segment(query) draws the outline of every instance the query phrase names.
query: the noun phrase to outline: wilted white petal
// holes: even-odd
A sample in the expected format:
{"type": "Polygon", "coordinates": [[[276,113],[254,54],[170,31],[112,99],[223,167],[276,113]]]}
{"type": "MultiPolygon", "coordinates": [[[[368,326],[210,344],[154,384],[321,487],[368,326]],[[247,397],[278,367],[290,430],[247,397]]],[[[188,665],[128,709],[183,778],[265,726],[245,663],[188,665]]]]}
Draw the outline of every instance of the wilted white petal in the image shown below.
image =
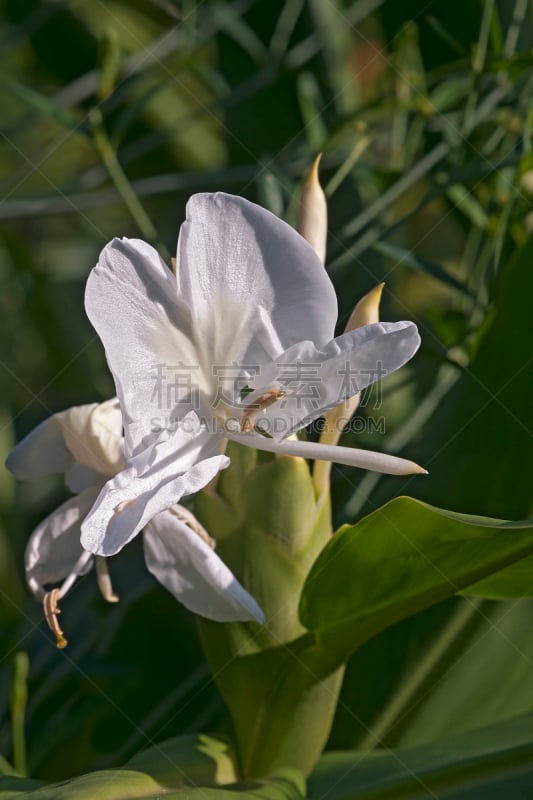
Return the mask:
{"type": "Polygon", "coordinates": [[[231,326],[233,313],[245,321],[249,331],[261,341],[250,341],[246,350],[239,355],[246,360],[253,360],[256,353],[266,350],[257,316],[259,308],[265,310],[283,350],[302,340],[309,339],[323,345],[332,338],[337,315],[337,302],[332,284],[313,248],[291,227],[264,209],[240,197],[218,193],[194,195],[187,204],[187,220],[181,227],[177,253],[177,281],[179,290],[196,319],[206,324],[215,315],[221,315],[226,324],[231,326]]]}
{"type": "MultiPolygon", "coordinates": [[[[26,580],[31,590],[39,600],[44,596],[44,587],[48,584],[56,584],[64,581],[74,569],[84,551],[80,543],[80,523],[91,507],[97,495],[96,489],[89,489],[64,503],[37,526],[31,535],[26,548],[25,559],[26,580]]],[[[85,574],[91,566],[90,560],[78,574],[85,574]]]]}
{"type": "MultiPolygon", "coordinates": [[[[156,438],[154,434],[154,420],[162,423],[161,427],[167,427],[167,419],[175,404],[174,393],[168,398],[164,374],[165,369],[171,369],[181,362],[192,368],[198,361],[191,341],[187,308],[178,300],[174,276],[153,248],[140,240],[114,239],[101,253],[98,265],[92,270],[87,283],[85,303],[88,316],[103,342],[109,366],[113,374],[124,418],[126,457],[143,449],[156,438]]],[[[190,404],[183,398],[185,411],[190,410],[190,404]]]]}
{"type": "Polygon", "coordinates": [[[170,510],[159,514],[146,526],[143,539],[147,567],[163,586],[191,611],[212,620],[224,622],[253,620],[262,623],[265,617],[255,601],[236,579],[228,568],[205,541],[170,510]]]}
{"type": "Polygon", "coordinates": [[[78,463],[98,473],[111,476],[124,467],[124,446],[122,436],[122,417],[117,397],[103,403],[72,407],[55,415],[62,429],[66,446],[78,463]]]}
{"type": "Polygon", "coordinates": [[[82,526],[82,544],[84,548],[98,555],[110,556],[118,552],[158,513],[177,503],[183,496],[197,492],[210,482],[220,470],[229,465],[229,458],[218,454],[219,442],[216,436],[206,433],[190,433],[181,429],[169,438],[165,438],[129,462],[129,466],[106,483],[82,526]]]}
{"type": "Polygon", "coordinates": [[[426,470],[412,461],[378,452],[359,449],[291,439],[279,441],[256,434],[230,433],[226,438],[264,451],[318,460],[329,461],[350,466],[392,475],[427,474],[426,470]]]}
{"type": "Polygon", "coordinates": [[[105,476],[102,471],[99,473],[74,461],[73,461],[65,473],[65,484],[70,491],[77,494],[88,488],[95,486],[101,486],[105,476]]]}
{"type": "Polygon", "coordinates": [[[44,421],[28,434],[11,452],[8,456],[5,463],[7,468],[20,480],[33,480],[52,474],[65,472],[74,460],[65,445],[61,427],[55,414],[44,421]]]}
{"type": "Polygon", "coordinates": [[[257,424],[265,432],[277,439],[283,438],[296,431],[331,408],[404,365],[414,354],[419,347],[420,339],[416,326],[410,322],[398,322],[369,325],[346,333],[319,349],[311,342],[302,342],[286,351],[274,362],[264,368],[261,373],[262,388],[246,396],[246,403],[251,403],[268,388],[276,387],[286,392],[281,400],[265,409],[257,420],[257,424]]]}

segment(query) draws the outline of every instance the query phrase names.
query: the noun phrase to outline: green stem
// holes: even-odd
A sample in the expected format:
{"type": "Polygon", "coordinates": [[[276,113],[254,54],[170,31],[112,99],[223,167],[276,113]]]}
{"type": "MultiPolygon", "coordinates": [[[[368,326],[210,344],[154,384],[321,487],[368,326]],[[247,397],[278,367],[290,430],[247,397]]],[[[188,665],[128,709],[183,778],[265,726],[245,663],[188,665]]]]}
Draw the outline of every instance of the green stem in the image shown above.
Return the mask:
{"type": "Polygon", "coordinates": [[[479,598],[467,598],[450,618],[446,626],[432,644],[407,680],[402,683],[399,689],[392,697],[362,742],[358,745],[358,749],[369,751],[377,747],[384,738],[406,714],[418,692],[442,660],[453,643],[464,631],[478,613],[483,600],[479,598]]]}
{"type": "Polygon", "coordinates": [[[27,776],[25,732],[24,728],[27,699],[27,681],[29,670],[29,658],[25,652],[18,652],[15,657],[13,682],[11,692],[11,706],[13,749],[13,762],[15,770],[22,776],[27,776]]]}
{"type": "Polygon", "coordinates": [[[132,187],[118,159],[115,151],[104,128],[101,115],[98,109],[94,109],[88,114],[92,125],[95,146],[115,186],[128,210],[138,227],[143,237],[156,243],[161,256],[169,262],[171,256],[159,239],[157,231],[132,187]]]}

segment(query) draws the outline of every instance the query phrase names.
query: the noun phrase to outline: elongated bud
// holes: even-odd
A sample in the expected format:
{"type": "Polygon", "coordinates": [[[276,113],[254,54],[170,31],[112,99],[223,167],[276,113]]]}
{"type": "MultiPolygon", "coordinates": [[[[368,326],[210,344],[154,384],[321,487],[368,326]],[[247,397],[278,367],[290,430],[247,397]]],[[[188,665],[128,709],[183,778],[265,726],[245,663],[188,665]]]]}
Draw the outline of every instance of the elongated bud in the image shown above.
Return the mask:
{"type": "Polygon", "coordinates": [[[373,289],[359,300],[351,314],[345,329],[345,332],[351,331],[361,327],[379,322],[379,307],[383,289],[385,284],[381,282],[373,289]]]}
{"type": "MultiPolygon", "coordinates": [[[[329,410],[324,416],[324,425],[319,441],[324,444],[333,445],[337,444],[343,431],[358,407],[360,400],[360,394],[358,393],[329,410]]],[[[373,289],[359,300],[351,314],[345,329],[346,332],[371,324],[379,322],[379,309],[384,283],[380,283],[373,289]]],[[[313,472],[313,478],[317,494],[319,497],[328,485],[331,471],[331,463],[316,460],[313,472]]]]}
{"type": "Polygon", "coordinates": [[[298,232],[302,235],[313,248],[322,262],[325,264],[327,232],[327,203],[325,195],[319,181],[318,170],[322,154],[319,154],[314,161],[302,191],[298,228],[298,232]]]}

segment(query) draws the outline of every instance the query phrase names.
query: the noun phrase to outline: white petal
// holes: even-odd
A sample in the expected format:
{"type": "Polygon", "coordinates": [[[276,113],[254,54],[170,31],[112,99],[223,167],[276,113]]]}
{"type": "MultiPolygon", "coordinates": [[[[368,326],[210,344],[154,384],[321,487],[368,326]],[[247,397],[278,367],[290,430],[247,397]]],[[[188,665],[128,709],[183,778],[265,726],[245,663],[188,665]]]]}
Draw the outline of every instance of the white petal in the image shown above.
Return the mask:
{"type": "Polygon", "coordinates": [[[111,475],[123,466],[123,442],[121,438],[122,423],[118,402],[116,398],[101,404],[94,403],[73,407],[55,414],[37,427],[15,447],[6,460],[6,466],[20,479],[37,479],[49,474],[65,472],[67,486],[77,492],[100,481],[102,475],[111,475]]]}
{"type": "MultiPolygon", "coordinates": [[[[247,351],[239,356],[249,361],[261,355],[260,350],[267,351],[268,343],[274,338],[259,320],[258,309],[263,309],[284,350],[299,341],[309,339],[321,346],[332,338],[337,315],[336,297],[332,284],[312,247],[291,227],[264,209],[240,197],[219,193],[193,195],[187,206],[187,221],[182,225],[178,244],[176,272],[179,290],[197,319],[203,323],[217,313],[221,314],[229,325],[235,315],[262,341],[250,343],[247,351]]],[[[269,352],[270,359],[277,354],[269,352]]]]}
{"type": "Polygon", "coordinates": [[[386,474],[398,475],[417,474],[427,474],[426,470],[412,461],[378,452],[340,446],[294,440],[277,441],[254,433],[228,433],[226,438],[254,448],[265,451],[317,460],[328,461],[386,474]]]}
{"type": "Polygon", "coordinates": [[[73,461],[71,465],[67,470],[65,474],[65,484],[70,491],[75,494],[79,494],[86,489],[97,486],[101,486],[104,475],[73,461]]]}
{"type": "Polygon", "coordinates": [[[8,456],[5,463],[7,468],[18,478],[22,480],[35,480],[50,474],[65,472],[73,462],[72,457],[66,447],[61,428],[55,414],[44,421],[26,436],[11,452],[8,456]]]}
{"type": "Polygon", "coordinates": [[[122,437],[122,419],[117,397],[100,404],[92,404],[73,407],[57,414],[56,418],[60,425],[67,448],[78,463],[102,475],[113,475],[124,466],[124,445],[122,437]]]}
{"type": "Polygon", "coordinates": [[[212,620],[223,622],[253,620],[261,623],[265,620],[260,608],[252,597],[241,585],[228,568],[204,540],[170,510],[157,515],[146,527],[143,539],[146,562],[149,570],[180,602],[193,612],[212,620]]]}
{"type": "Polygon", "coordinates": [[[420,339],[416,326],[410,322],[372,324],[346,333],[319,349],[311,342],[302,342],[286,351],[274,362],[264,368],[261,373],[261,388],[247,396],[245,401],[248,405],[258,401],[262,393],[273,386],[286,392],[282,399],[264,409],[256,419],[256,424],[265,432],[279,440],[288,436],[333,407],[404,365],[414,354],[420,345],[420,339]]]}
{"type": "Polygon", "coordinates": [[[211,481],[219,471],[229,465],[229,458],[219,454],[219,440],[217,436],[206,433],[200,434],[190,434],[180,429],[170,438],[163,437],[158,443],[130,461],[128,467],[117,475],[105,485],[82,526],[82,544],[84,548],[98,555],[110,556],[118,552],[158,513],[177,503],[183,496],[197,492],[211,481]]]}
{"type": "MultiPolygon", "coordinates": [[[[153,248],[140,240],[114,239],[101,253],[98,265],[92,270],[87,283],[85,302],[87,313],[104,344],[108,363],[113,374],[124,418],[126,456],[140,451],[155,439],[154,426],[167,427],[168,418],[175,404],[176,396],[173,386],[165,383],[162,370],[171,370],[181,362],[192,369],[197,361],[195,353],[191,347],[187,309],[178,301],[174,276],[153,248]]],[[[185,402],[187,412],[191,406],[185,402]]]]}
{"type": "MultiPolygon", "coordinates": [[[[84,552],[80,542],[80,524],[96,498],[97,493],[94,489],[90,489],[64,503],[37,526],[31,535],[26,548],[25,561],[26,579],[31,590],[40,599],[47,584],[56,584],[62,581],[69,575],[84,552]]],[[[90,561],[79,574],[84,574],[91,566],[90,561]]]]}

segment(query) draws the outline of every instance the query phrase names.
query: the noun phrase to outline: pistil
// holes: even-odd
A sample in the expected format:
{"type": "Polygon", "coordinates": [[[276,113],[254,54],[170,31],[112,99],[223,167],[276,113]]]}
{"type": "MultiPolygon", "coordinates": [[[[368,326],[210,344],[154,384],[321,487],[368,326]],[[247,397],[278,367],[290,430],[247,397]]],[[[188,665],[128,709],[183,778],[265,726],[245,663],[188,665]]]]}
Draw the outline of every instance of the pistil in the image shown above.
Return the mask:
{"type": "Polygon", "coordinates": [[[57,618],[60,612],[57,602],[59,598],[60,592],[59,588],[55,588],[45,594],[43,601],[44,615],[48,625],[56,638],[56,645],[58,649],[64,649],[68,643],[60,626],[57,618]]]}

